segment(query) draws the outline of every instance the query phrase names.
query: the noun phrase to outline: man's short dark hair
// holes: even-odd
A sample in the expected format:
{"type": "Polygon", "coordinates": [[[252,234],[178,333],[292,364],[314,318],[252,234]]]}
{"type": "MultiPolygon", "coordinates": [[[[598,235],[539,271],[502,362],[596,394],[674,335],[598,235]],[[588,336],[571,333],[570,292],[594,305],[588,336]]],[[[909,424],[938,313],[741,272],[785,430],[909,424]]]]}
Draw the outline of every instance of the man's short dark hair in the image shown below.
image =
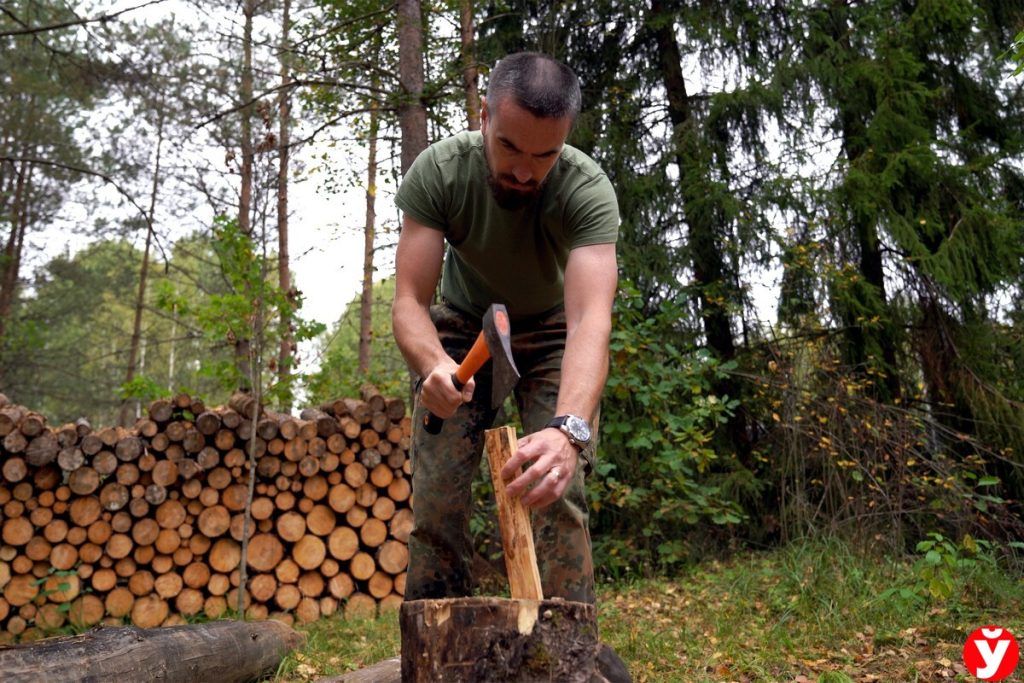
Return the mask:
{"type": "Polygon", "coordinates": [[[568,116],[574,121],[580,110],[581,97],[578,79],[575,74],[568,66],[543,54],[532,52],[520,52],[503,57],[491,72],[487,90],[487,101],[494,106],[505,96],[511,95],[517,104],[538,118],[560,118],[568,116]]]}

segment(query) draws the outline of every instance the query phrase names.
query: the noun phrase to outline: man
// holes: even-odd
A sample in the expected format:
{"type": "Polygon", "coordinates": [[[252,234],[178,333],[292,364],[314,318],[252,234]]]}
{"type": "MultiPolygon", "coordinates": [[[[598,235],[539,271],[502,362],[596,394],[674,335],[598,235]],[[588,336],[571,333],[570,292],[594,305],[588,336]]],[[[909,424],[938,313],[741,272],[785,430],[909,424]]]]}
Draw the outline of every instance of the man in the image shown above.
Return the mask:
{"type": "Polygon", "coordinates": [[[415,523],[409,542],[410,562],[405,599],[469,596],[473,587],[470,566],[473,551],[468,531],[472,484],[482,452],[484,430],[492,426],[496,412],[490,408],[489,364],[459,392],[450,378],[480,330],[482,316],[492,302],[506,304],[511,320],[512,352],[522,377],[514,392],[526,434],[502,474],[507,482],[516,468],[524,466],[523,474],[508,484],[508,492],[532,508],[535,542],[544,596],[593,603],[595,598],[584,476],[592,461],[599,400],[607,376],[611,310],[617,279],[615,248],[619,220],[616,200],[609,180],[593,160],[565,143],[581,105],[577,78],[569,68],[539,53],[518,53],[502,59],[493,70],[482,106],[480,131],[462,133],[433,145],[421,154],[406,174],[395,201],[405,214],[396,257],[396,293],[393,308],[394,337],[411,368],[418,376],[412,455],[415,523]],[[440,435],[426,434],[421,421],[426,410],[446,420],[440,435]],[[430,306],[440,277],[442,304],[430,306]]]}

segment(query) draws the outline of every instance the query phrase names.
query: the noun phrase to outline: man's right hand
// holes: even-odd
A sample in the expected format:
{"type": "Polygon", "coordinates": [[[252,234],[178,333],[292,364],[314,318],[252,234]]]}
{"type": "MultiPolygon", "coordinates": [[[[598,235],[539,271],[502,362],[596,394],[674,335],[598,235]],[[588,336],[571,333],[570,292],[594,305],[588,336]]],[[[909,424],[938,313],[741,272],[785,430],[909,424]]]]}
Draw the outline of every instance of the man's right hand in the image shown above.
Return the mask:
{"type": "Polygon", "coordinates": [[[421,388],[420,399],[425,408],[435,415],[443,419],[452,417],[460,405],[471,400],[475,386],[475,379],[471,378],[463,388],[461,392],[455,388],[452,377],[458,367],[454,360],[449,357],[435,367],[426,377],[421,388]]]}

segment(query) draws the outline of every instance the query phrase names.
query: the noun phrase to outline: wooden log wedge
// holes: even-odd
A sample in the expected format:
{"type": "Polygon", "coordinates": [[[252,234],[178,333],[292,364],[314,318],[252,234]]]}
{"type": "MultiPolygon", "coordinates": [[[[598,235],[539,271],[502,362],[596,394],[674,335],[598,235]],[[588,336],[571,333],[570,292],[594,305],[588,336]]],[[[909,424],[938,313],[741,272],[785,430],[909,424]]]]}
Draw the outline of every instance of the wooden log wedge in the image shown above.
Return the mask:
{"type": "Polygon", "coordinates": [[[210,623],[149,629],[129,627],[96,629],[80,635],[47,639],[0,650],[0,667],[6,683],[15,683],[44,680],[54,683],[88,680],[157,680],[168,683],[188,683],[199,680],[233,683],[255,680],[275,670],[284,656],[302,643],[303,636],[277,621],[257,622],[218,621],[210,623]]]}

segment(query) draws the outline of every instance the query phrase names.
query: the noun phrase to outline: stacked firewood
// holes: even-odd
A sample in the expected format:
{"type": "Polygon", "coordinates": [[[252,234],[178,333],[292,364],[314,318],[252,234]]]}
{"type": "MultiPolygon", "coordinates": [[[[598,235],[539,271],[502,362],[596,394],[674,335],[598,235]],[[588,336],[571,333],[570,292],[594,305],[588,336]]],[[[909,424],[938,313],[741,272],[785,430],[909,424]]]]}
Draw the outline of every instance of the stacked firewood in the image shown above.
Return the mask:
{"type": "Polygon", "coordinates": [[[347,615],[366,615],[399,605],[404,594],[408,536],[412,527],[409,449],[411,426],[401,399],[387,399],[367,385],[360,399],[344,399],[302,412],[299,418],[255,408],[252,397],[237,393],[225,407],[209,408],[187,395],[153,402],[133,429],[93,428],[84,420],[52,429],[38,413],[0,399],[0,641],[39,636],[69,623],[79,626],[129,621],[142,628],[181,623],[190,616],[216,618],[237,607],[240,589],[247,616],[307,622],[343,609],[347,615]],[[246,585],[241,589],[242,542],[246,535],[245,508],[251,494],[251,521],[248,526],[246,585]]]}

